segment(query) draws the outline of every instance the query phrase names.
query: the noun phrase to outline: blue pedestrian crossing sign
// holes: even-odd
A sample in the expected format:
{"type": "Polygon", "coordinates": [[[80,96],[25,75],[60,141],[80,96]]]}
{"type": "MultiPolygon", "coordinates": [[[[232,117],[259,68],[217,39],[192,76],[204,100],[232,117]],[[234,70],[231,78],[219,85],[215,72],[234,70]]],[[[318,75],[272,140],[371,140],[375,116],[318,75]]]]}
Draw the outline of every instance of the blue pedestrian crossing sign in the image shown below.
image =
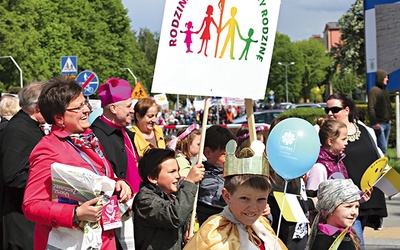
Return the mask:
{"type": "Polygon", "coordinates": [[[77,56],[62,56],[61,59],[61,74],[63,75],[67,75],[71,74],[72,75],[76,75],[78,70],[77,69],[77,56]]]}
{"type": "Polygon", "coordinates": [[[99,80],[97,76],[94,72],[87,70],[85,70],[77,75],[76,80],[82,87],[84,90],[83,92],[84,96],[89,96],[96,92],[98,88],[99,84],[99,80]]]}

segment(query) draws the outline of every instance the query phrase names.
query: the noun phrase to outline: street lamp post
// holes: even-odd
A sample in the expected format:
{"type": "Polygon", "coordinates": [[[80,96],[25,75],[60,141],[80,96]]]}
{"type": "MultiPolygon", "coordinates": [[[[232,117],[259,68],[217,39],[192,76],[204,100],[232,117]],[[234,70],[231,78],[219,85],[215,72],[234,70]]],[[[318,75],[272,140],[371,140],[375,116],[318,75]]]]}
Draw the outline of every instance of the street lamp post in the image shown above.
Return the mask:
{"type": "Polygon", "coordinates": [[[294,63],[296,62],[291,62],[288,64],[283,64],[282,62],[278,62],[279,65],[285,66],[285,70],[286,86],[286,102],[290,102],[288,100],[288,83],[287,70],[288,66],[296,64],[294,63]]]}
{"type": "Polygon", "coordinates": [[[20,85],[22,89],[23,87],[23,81],[22,74],[22,70],[18,64],[17,63],[12,56],[0,56],[0,60],[2,58],[10,58],[19,71],[20,73],[20,85]]]}
{"type": "Polygon", "coordinates": [[[137,78],[130,69],[131,68],[120,68],[120,70],[126,70],[132,75],[135,80],[135,86],[137,83],[137,78]]]}

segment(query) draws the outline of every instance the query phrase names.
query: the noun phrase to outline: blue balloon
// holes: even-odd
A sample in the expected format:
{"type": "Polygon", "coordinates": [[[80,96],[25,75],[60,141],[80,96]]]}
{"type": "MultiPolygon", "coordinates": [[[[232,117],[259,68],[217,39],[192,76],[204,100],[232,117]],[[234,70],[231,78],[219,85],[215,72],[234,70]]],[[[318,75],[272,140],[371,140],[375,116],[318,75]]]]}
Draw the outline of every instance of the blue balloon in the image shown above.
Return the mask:
{"type": "Polygon", "coordinates": [[[281,121],[271,130],[268,137],[266,150],[269,162],[274,171],[287,181],[304,175],[315,163],[318,157],[320,149],[320,144],[318,134],[315,128],[306,120],[298,118],[289,118],[281,121]]]}
{"type": "Polygon", "coordinates": [[[103,113],[103,108],[99,108],[94,110],[90,113],[88,120],[90,124],[92,124],[96,118],[102,115],[103,113]]]}

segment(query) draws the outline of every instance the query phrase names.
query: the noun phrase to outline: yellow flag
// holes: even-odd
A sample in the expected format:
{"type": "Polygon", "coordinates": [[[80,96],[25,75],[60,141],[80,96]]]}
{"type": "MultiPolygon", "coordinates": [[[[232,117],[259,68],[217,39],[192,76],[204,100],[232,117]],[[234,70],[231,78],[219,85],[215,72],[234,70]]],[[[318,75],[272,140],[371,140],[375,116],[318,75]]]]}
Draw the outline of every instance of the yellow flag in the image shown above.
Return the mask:
{"type": "Polygon", "coordinates": [[[348,227],[343,231],[342,231],[332,244],[329,248],[328,250],[337,250],[344,238],[345,234],[346,234],[350,227],[348,227]]]}

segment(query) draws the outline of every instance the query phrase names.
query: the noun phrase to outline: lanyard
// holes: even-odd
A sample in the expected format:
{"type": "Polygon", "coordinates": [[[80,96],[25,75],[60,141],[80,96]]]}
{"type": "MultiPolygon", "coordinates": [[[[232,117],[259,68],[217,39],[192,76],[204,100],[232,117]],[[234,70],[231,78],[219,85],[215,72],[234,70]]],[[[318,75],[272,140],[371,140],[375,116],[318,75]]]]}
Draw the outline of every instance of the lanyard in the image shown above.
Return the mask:
{"type": "MultiPolygon", "coordinates": [[[[75,148],[75,149],[86,162],[90,165],[94,172],[98,175],[100,175],[99,173],[90,160],[81,150],[74,145],[71,141],[67,139],[67,142],[75,148]]],[[[106,175],[108,178],[108,165],[105,160],[104,156],[102,157],[97,151],[97,149],[95,149],[96,152],[99,156],[103,162],[106,171],[106,175]]]]}

